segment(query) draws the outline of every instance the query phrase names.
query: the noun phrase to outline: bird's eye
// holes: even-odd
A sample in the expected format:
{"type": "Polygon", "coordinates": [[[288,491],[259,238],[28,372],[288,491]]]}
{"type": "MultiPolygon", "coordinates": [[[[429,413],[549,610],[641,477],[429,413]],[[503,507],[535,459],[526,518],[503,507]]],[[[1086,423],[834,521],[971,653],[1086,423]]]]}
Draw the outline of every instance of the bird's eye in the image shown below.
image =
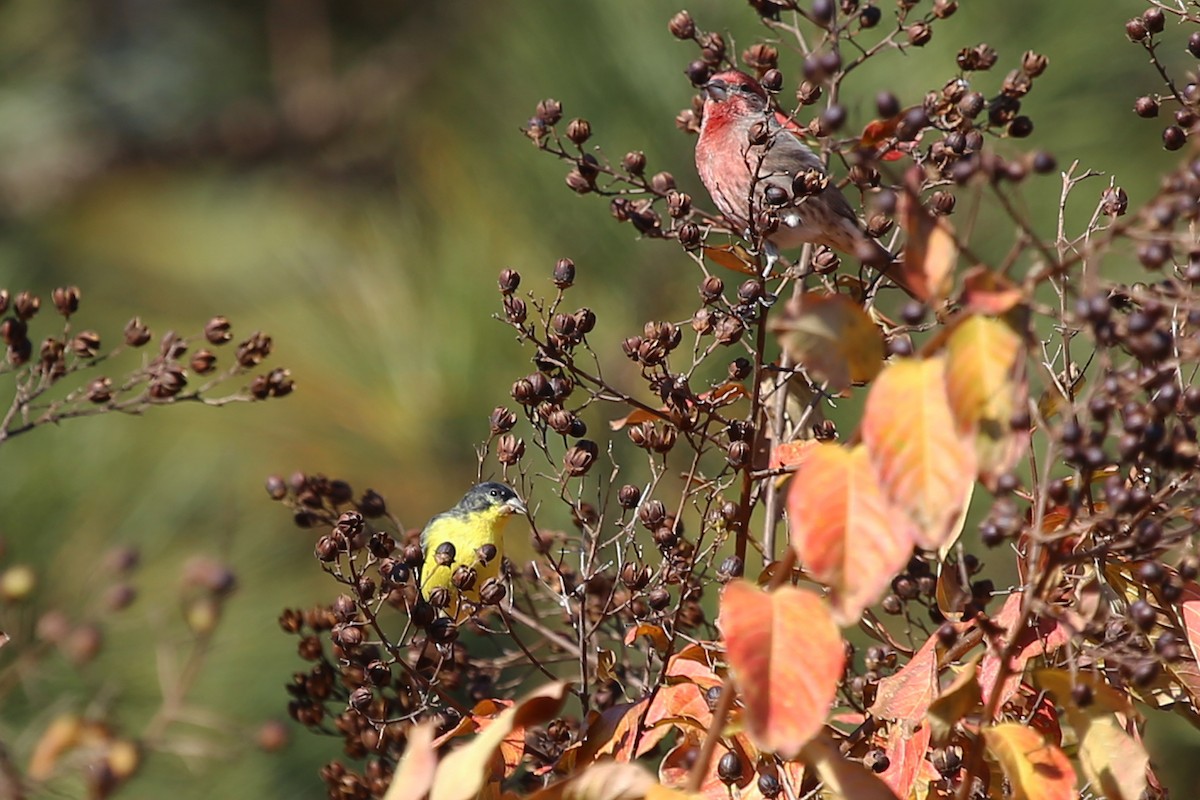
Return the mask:
{"type": "Polygon", "coordinates": [[[490,490],[489,494],[493,497],[498,497],[499,495],[499,491],[495,489],[491,490],[490,490]]]}

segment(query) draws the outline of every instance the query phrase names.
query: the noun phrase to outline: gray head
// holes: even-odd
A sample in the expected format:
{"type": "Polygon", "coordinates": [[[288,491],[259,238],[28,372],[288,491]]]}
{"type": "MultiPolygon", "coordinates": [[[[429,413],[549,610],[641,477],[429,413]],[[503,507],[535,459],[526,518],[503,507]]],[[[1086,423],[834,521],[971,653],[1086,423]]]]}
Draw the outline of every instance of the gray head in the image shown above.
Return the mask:
{"type": "Polygon", "coordinates": [[[503,483],[495,482],[485,482],[473,486],[464,496],[455,507],[456,511],[475,513],[495,509],[505,514],[522,514],[526,513],[526,507],[513,489],[503,483]]]}

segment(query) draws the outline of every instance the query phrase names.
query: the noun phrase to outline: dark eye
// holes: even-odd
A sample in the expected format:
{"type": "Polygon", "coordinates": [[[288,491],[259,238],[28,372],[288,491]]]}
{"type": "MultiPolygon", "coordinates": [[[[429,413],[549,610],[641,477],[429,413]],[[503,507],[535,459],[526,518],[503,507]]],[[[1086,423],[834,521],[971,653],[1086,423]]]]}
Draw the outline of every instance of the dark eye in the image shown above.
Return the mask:
{"type": "Polygon", "coordinates": [[[498,497],[500,496],[500,492],[496,489],[492,489],[489,493],[492,497],[498,497]]]}

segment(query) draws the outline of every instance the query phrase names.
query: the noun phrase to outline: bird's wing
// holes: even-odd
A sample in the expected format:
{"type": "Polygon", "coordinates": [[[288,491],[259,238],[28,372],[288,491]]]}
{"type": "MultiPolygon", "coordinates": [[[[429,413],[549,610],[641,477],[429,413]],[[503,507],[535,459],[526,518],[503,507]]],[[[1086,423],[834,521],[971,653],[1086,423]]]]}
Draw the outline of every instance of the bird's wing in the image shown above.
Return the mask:
{"type": "Polygon", "coordinates": [[[429,520],[423,529],[420,536],[420,545],[423,553],[426,551],[429,543],[430,534],[438,523],[452,516],[451,512],[447,511],[438,514],[429,520]]]}
{"type": "MultiPolygon", "coordinates": [[[[764,147],[758,191],[764,191],[768,185],[778,186],[792,196],[792,182],[798,173],[811,169],[827,173],[821,161],[796,134],[787,129],[772,125],[772,137],[764,147]]],[[[832,211],[858,224],[857,217],[849,203],[832,181],[822,194],[822,199],[832,211]]]]}

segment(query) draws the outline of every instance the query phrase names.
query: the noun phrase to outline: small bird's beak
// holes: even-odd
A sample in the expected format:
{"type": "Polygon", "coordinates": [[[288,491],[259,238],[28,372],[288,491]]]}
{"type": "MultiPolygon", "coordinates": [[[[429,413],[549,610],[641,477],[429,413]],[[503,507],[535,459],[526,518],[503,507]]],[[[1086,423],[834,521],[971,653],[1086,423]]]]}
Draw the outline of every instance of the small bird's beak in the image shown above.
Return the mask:
{"type": "Polygon", "coordinates": [[[527,513],[527,508],[524,502],[520,498],[514,497],[509,499],[505,502],[505,506],[510,510],[510,513],[524,515],[527,513]]]}
{"type": "Polygon", "coordinates": [[[703,89],[707,97],[712,100],[720,103],[728,98],[728,86],[724,80],[715,79],[706,83],[703,89]]]}

